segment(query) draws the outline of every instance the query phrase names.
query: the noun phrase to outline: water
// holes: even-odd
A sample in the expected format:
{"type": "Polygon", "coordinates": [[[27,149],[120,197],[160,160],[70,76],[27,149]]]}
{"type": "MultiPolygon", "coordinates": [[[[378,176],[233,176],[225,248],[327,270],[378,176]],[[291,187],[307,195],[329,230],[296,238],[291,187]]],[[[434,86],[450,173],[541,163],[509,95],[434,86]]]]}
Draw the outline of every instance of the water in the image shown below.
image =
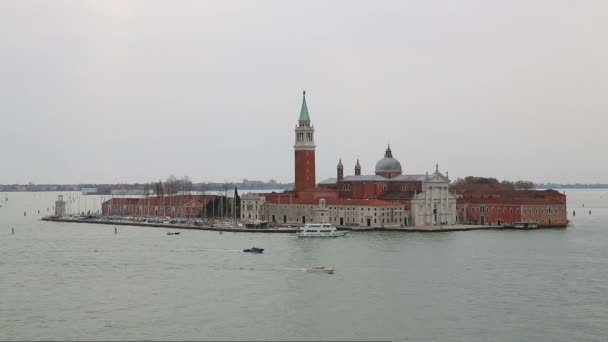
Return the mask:
{"type": "Polygon", "coordinates": [[[608,190],[567,190],[570,214],[575,208],[574,228],[532,231],[479,231],[439,233],[361,232],[337,239],[301,239],[281,234],[224,233],[185,230],[178,236],[166,236],[168,229],[119,226],[115,236],[114,226],[43,222],[38,220],[55,199],[58,193],[8,193],[9,199],[0,210],[0,340],[357,340],[466,341],[606,341],[608,331],[608,190]],[[334,275],[301,272],[302,267],[325,263],[337,269],[334,275]],[[261,256],[238,251],[252,246],[267,248],[261,256]]]}

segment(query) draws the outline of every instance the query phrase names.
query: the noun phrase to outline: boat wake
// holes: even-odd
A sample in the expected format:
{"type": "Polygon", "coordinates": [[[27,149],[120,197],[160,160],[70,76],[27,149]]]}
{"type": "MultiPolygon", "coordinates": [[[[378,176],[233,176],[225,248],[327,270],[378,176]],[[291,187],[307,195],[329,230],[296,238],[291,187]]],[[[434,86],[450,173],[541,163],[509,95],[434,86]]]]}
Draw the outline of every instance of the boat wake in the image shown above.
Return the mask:
{"type": "Polygon", "coordinates": [[[215,249],[209,248],[211,249],[199,249],[193,251],[210,252],[243,252],[242,249],[215,249]]]}

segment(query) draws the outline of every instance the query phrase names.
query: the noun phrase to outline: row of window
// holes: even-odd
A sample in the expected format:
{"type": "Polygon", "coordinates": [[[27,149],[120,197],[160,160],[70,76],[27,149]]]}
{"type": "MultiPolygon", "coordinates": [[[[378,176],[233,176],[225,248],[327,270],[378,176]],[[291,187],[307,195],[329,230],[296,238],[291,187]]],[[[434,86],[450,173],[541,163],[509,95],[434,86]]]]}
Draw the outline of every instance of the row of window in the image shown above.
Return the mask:
{"type": "MultiPolygon", "coordinates": [[[[487,212],[495,212],[495,208],[496,210],[499,214],[502,213],[508,213],[512,214],[513,212],[513,208],[509,208],[507,212],[507,208],[502,208],[504,209],[491,207],[489,211],[487,212]]],[[[480,208],[467,208],[468,213],[469,212],[479,212],[483,213],[486,212],[485,207],[483,206],[478,207],[480,208]]],[[[534,213],[532,209],[524,209],[524,214],[533,214],[531,213],[539,214],[539,210],[538,208],[534,210],[534,213]]],[[[548,207],[547,209],[547,213],[552,214],[553,212],[558,213],[559,213],[559,209],[553,209],[552,207],[548,207]]],[[[543,207],[541,210],[541,214],[545,214],[545,210],[543,207]]],[[[520,208],[516,208],[516,213],[520,212],[520,208]]]]}

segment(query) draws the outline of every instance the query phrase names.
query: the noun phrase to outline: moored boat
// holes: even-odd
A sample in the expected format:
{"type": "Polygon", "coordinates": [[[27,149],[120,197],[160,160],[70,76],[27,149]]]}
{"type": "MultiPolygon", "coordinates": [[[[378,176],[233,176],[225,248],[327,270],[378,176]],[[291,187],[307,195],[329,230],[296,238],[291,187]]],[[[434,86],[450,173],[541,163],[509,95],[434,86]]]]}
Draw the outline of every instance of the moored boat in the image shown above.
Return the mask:
{"type": "Polygon", "coordinates": [[[311,223],[306,224],[297,235],[299,237],[335,237],[347,235],[347,231],[338,231],[335,227],[330,224],[326,223],[321,223],[317,224],[311,223]]]}
{"type": "Polygon", "coordinates": [[[538,225],[536,221],[523,221],[521,222],[515,222],[514,224],[514,228],[519,229],[534,229],[538,228],[538,225]]]}

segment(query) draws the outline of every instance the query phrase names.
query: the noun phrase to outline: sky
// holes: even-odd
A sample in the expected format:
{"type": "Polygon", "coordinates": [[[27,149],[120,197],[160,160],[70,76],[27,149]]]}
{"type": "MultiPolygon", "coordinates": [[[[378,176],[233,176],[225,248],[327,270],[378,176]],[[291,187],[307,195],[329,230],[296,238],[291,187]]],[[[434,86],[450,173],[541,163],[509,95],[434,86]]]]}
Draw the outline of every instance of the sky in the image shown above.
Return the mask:
{"type": "Polygon", "coordinates": [[[436,163],[453,178],[471,175],[540,182],[608,182],[608,23],[608,1],[535,0],[315,1],[257,1],[4,0],[0,2],[0,183],[125,183],[154,181],[172,175],[190,177],[194,182],[256,180],[294,181],[294,130],[299,114],[303,90],[307,91],[307,105],[315,128],[317,181],[335,176],[337,160],[341,157],[347,174],[352,174],[357,156],[361,160],[362,174],[371,174],[389,142],[406,175],[434,171],[436,163]]]}

